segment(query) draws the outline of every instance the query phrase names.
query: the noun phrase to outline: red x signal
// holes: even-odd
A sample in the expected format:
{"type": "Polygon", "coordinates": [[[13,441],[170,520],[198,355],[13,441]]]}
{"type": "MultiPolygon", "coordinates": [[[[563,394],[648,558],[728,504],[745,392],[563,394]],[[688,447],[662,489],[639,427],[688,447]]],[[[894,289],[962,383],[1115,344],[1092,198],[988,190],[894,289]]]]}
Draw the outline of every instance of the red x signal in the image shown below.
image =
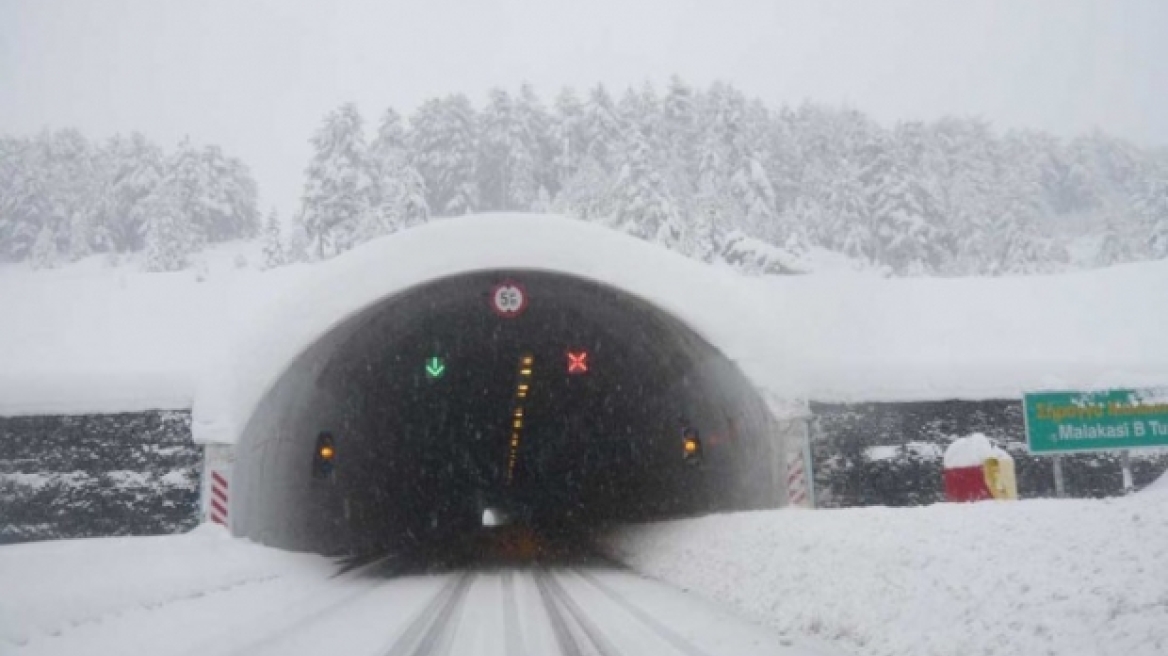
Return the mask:
{"type": "Polygon", "coordinates": [[[567,354],[567,369],[569,374],[578,374],[587,373],[588,369],[587,357],[588,355],[587,351],[574,352],[570,351],[567,354]]]}

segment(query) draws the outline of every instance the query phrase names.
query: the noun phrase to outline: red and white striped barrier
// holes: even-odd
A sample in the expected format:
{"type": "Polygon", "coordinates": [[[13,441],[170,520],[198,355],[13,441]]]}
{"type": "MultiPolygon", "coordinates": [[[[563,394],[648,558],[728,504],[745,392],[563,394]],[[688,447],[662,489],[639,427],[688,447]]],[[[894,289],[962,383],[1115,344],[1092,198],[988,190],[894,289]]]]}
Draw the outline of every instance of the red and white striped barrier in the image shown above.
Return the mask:
{"type": "Polygon", "coordinates": [[[228,481],[225,474],[218,470],[211,470],[211,492],[208,510],[210,521],[228,527],[229,489],[228,481]]]}
{"type": "Polygon", "coordinates": [[[788,456],[787,469],[787,492],[789,505],[796,506],[809,506],[808,488],[806,478],[804,458],[801,453],[795,453],[788,456]]]}

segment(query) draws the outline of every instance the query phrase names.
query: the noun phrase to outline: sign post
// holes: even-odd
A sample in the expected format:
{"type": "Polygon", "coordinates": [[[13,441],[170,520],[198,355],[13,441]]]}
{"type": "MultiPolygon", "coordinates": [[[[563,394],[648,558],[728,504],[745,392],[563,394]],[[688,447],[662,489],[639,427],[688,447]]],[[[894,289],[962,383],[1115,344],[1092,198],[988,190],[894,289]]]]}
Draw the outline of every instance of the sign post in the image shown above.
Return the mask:
{"type": "Polygon", "coordinates": [[[1024,394],[1024,412],[1028,450],[1034,454],[1051,454],[1055,456],[1054,467],[1056,494],[1061,497],[1065,494],[1061,464],[1058,454],[1078,452],[1121,451],[1124,490],[1126,494],[1134,489],[1130,464],[1130,449],[1168,446],[1168,389],[1133,389],[1084,392],[1039,392],[1024,394]]]}

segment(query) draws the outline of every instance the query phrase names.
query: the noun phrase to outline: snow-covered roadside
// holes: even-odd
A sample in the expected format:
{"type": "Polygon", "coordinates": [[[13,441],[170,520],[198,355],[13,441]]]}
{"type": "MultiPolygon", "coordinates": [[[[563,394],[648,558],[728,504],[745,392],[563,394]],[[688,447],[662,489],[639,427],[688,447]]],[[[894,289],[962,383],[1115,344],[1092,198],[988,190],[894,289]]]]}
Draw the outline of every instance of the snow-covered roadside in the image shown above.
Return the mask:
{"type": "Polygon", "coordinates": [[[964,654],[1090,656],[1150,656],[1168,654],[1168,490],[1156,490],[1118,500],[1042,500],[939,505],[915,508],[869,508],[815,511],[787,510],[715,515],[697,519],[626,527],[606,538],[610,555],[642,573],[735,607],[795,637],[812,636],[833,641],[846,650],[866,656],[964,654]]]}
{"type": "Polygon", "coordinates": [[[131,645],[140,648],[140,653],[156,653],[160,643],[182,648],[185,642],[205,637],[246,613],[259,614],[267,607],[284,605],[314,590],[336,571],[336,565],[326,558],[271,549],[227,536],[221,528],[205,525],[185,535],[44,542],[0,547],[0,654],[79,653],[117,653],[131,645]],[[158,613],[154,610],[184,607],[184,613],[158,613]],[[200,617],[207,620],[204,626],[193,626],[200,617]]]}

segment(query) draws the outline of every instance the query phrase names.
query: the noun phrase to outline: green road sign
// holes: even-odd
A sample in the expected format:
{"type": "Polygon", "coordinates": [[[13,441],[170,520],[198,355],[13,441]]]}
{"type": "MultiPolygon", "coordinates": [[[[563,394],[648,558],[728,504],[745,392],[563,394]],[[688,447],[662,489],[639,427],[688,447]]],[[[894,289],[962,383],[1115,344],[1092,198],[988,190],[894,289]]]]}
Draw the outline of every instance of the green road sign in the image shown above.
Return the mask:
{"type": "Polygon", "coordinates": [[[1095,392],[1052,392],[1028,393],[1023,396],[1028,447],[1031,453],[1053,453],[1113,450],[1147,447],[1168,446],[1168,389],[1149,390],[1114,390],[1095,392]]]}
{"type": "Polygon", "coordinates": [[[434,379],[440,378],[445,372],[446,366],[442,358],[434,356],[427,359],[425,366],[425,370],[429,378],[434,379]]]}

